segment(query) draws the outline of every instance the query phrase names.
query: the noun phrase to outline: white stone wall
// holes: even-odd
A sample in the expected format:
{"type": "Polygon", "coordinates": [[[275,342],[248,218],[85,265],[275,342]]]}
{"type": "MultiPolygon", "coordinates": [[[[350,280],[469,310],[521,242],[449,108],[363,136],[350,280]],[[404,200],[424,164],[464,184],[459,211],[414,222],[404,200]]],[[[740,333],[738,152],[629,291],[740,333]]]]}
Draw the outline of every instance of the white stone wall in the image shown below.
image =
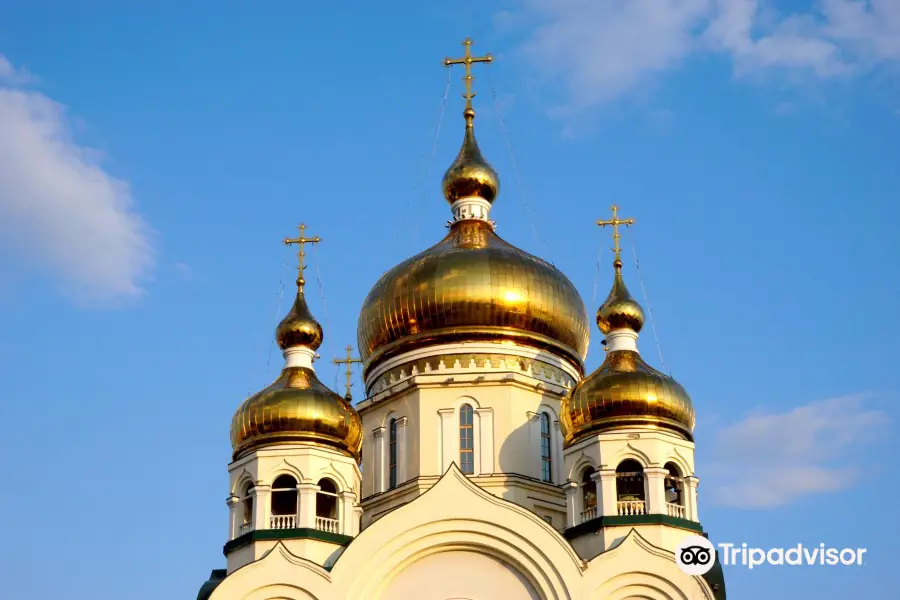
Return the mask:
{"type": "Polygon", "coordinates": [[[613,531],[615,546],[584,562],[560,534],[531,512],[484,491],[453,468],[426,494],[395,510],[366,529],[333,561],[330,571],[293,553],[284,543],[277,543],[263,558],[229,575],[214,591],[210,600],[479,600],[502,598],[517,600],[564,598],[622,600],[629,598],[652,598],[656,600],[713,600],[713,592],[701,578],[686,575],[676,565],[673,550],[682,535],[673,528],[658,527],[665,535],[648,531],[646,537],[636,530],[613,531]]]}
{"type": "MultiPolygon", "coordinates": [[[[337,491],[336,503],[337,531],[333,532],[354,537],[359,531],[361,507],[360,503],[361,473],[354,459],[332,448],[299,444],[281,444],[261,448],[229,465],[229,521],[228,540],[236,539],[249,530],[273,529],[271,507],[273,482],[281,475],[290,475],[297,483],[297,511],[290,528],[316,528],[316,497],[321,479],[330,479],[337,491]],[[246,498],[244,491],[251,482],[253,486],[252,520],[248,530],[242,530],[246,498]]],[[[229,554],[227,567],[229,572],[257,559],[274,545],[270,542],[255,542],[229,554]]],[[[295,549],[315,560],[335,551],[335,544],[327,544],[322,548],[314,547],[321,542],[313,542],[312,546],[295,549]]]]}
{"type": "Polygon", "coordinates": [[[411,500],[435,481],[453,464],[460,465],[460,408],[467,404],[473,408],[474,464],[473,481],[494,493],[535,509],[534,497],[543,498],[542,514],[551,518],[556,527],[563,527],[564,497],[560,486],[566,478],[558,411],[573,369],[556,358],[529,348],[513,348],[527,361],[546,358],[547,362],[524,370],[517,359],[494,360],[489,367],[464,357],[489,349],[509,357],[510,345],[457,344],[410,353],[403,362],[400,358],[370,374],[367,386],[373,388],[373,381],[383,381],[388,373],[397,373],[397,381],[357,406],[365,431],[363,481],[364,526],[392,507],[411,500]],[[404,419],[402,440],[398,438],[398,488],[389,491],[389,425],[391,418],[404,419]],[[549,414],[551,429],[551,482],[543,482],[540,419],[541,413],[549,414]],[[412,372],[409,363],[429,356],[429,352],[444,357],[438,368],[412,372]],[[546,488],[526,493],[525,487],[535,485],[546,488]],[[403,485],[406,480],[418,480],[415,486],[403,485]]]}

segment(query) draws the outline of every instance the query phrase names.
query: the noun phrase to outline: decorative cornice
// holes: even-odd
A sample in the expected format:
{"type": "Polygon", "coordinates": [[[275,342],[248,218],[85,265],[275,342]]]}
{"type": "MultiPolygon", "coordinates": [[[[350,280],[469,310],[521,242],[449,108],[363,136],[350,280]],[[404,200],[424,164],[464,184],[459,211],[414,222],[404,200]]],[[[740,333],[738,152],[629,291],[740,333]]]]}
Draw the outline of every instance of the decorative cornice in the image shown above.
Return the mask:
{"type": "Polygon", "coordinates": [[[291,539],[312,539],[344,546],[348,545],[353,540],[352,536],[327,532],[310,528],[299,528],[295,529],[270,529],[252,530],[226,543],[222,552],[227,555],[241,548],[258,541],[286,540],[291,539]]]}
{"type": "Polygon", "coordinates": [[[664,525],[695,532],[702,535],[704,534],[701,524],[693,521],[661,514],[645,514],[647,515],[601,516],[564,530],[563,535],[568,541],[586,534],[596,532],[603,528],[621,526],[648,525],[664,525]]]}
{"type": "Polygon", "coordinates": [[[395,385],[418,375],[431,375],[461,373],[517,372],[536,379],[543,384],[552,384],[570,390],[577,382],[573,376],[560,367],[552,365],[537,358],[532,358],[510,354],[481,352],[468,352],[466,353],[450,353],[416,358],[393,367],[367,381],[367,390],[370,397],[385,391],[395,385]]]}

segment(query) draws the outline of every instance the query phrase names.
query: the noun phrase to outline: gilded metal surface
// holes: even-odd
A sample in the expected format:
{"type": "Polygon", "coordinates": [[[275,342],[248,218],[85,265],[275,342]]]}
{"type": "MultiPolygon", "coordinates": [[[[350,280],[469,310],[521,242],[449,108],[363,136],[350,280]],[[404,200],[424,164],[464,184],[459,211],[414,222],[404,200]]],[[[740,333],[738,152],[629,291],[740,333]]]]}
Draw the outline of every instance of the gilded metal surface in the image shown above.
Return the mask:
{"type": "Polygon", "coordinates": [[[629,328],[637,332],[641,330],[645,319],[644,312],[641,306],[630,294],[622,277],[621,270],[622,262],[617,260],[615,264],[615,273],[613,286],[609,295],[597,312],[596,319],[598,326],[602,333],[606,334],[615,329],[629,328]]]}
{"type": "Polygon", "coordinates": [[[282,351],[289,347],[304,346],[314,350],[319,348],[323,339],[323,332],[321,326],[312,315],[305,301],[304,291],[305,279],[303,278],[305,250],[305,243],[319,243],[322,239],[317,236],[309,238],[305,237],[306,224],[301,223],[298,228],[300,235],[296,238],[284,238],[284,245],[298,245],[298,277],[296,281],[298,289],[294,304],[288,314],[279,324],[276,330],[276,339],[282,351]]]}
{"type": "Polygon", "coordinates": [[[346,390],[344,398],[350,401],[352,400],[351,388],[353,384],[352,377],[353,376],[352,365],[356,363],[362,364],[360,363],[364,362],[360,359],[352,357],[352,346],[348,345],[346,348],[347,355],[345,359],[334,358],[332,362],[336,365],[345,364],[346,368],[345,374],[346,380],[345,386],[346,390]]]}
{"type": "Polygon", "coordinates": [[[310,238],[305,237],[306,224],[302,223],[298,226],[299,232],[299,236],[296,238],[286,238],[283,240],[285,245],[299,245],[298,258],[298,286],[302,287],[302,283],[301,283],[303,271],[305,270],[304,260],[305,254],[305,244],[310,243],[318,243],[322,240],[318,235],[310,238]]]}
{"type": "Polygon", "coordinates": [[[345,451],[359,461],[362,442],[362,428],[359,416],[350,404],[319,381],[311,369],[299,367],[284,368],[277,380],[263,390],[244,401],[233,417],[231,429],[231,438],[235,459],[252,449],[262,445],[283,442],[311,442],[330,446],[345,451]]]}
{"type": "Polygon", "coordinates": [[[473,196],[482,198],[489,202],[493,201],[499,192],[499,177],[482,155],[476,141],[472,119],[467,117],[464,139],[460,150],[455,160],[447,170],[442,181],[442,188],[444,196],[451,204],[459,199],[473,196]]]}
{"type": "Polygon", "coordinates": [[[462,95],[466,100],[466,109],[472,109],[472,100],[476,94],[472,92],[472,82],[475,78],[471,74],[471,68],[472,64],[483,63],[491,63],[493,59],[490,54],[480,57],[475,57],[471,56],[471,46],[473,42],[470,38],[466,38],[462,43],[465,49],[465,53],[463,58],[457,59],[445,58],[444,65],[449,66],[461,64],[465,66],[465,76],[463,77],[466,87],[466,93],[462,95]]]}
{"type": "Polygon", "coordinates": [[[618,219],[618,205],[611,205],[612,219],[608,220],[598,220],[597,225],[601,227],[612,226],[613,230],[614,246],[614,260],[617,262],[621,262],[620,235],[618,229],[619,225],[625,225],[626,227],[635,224],[634,218],[618,219]]]}
{"type": "Polygon", "coordinates": [[[630,426],[648,426],[673,431],[691,441],[695,418],[695,412],[690,398],[684,388],[673,379],[650,367],[635,350],[609,351],[602,365],[593,373],[580,382],[563,401],[560,420],[567,447],[587,435],[606,430],[630,426]]]}
{"type": "Polygon", "coordinates": [[[629,328],[637,332],[641,331],[645,318],[643,310],[639,303],[633,299],[626,287],[621,274],[622,268],[619,225],[631,226],[635,223],[634,218],[618,219],[618,206],[611,205],[612,219],[608,220],[598,220],[597,225],[601,227],[611,226],[613,230],[614,248],[614,263],[615,274],[613,287],[608,297],[598,310],[596,317],[598,326],[602,333],[606,334],[615,329],[624,328],[629,328]]]}
{"type": "Polygon", "coordinates": [[[464,58],[456,59],[445,58],[444,66],[464,64],[466,73],[463,79],[467,90],[462,96],[467,100],[463,115],[466,121],[466,127],[463,143],[458,155],[445,174],[442,183],[442,189],[445,197],[451,204],[457,200],[468,197],[478,197],[492,203],[499,191],[499,177],[482,155],[476,141],[473,124],[475,112],[472,106],[472,100],[476,94],[471,90],[474,78],[471,74],[472,65],[478,63],[489,63],[493,60],[490,54],[480,57],[471,56],[471,39],[466,38],[462,43],[465,48],[464,58]]]}
{"type": "Polygon", "coordinates": [[[455,221],[445,238],[437,244],[391,269],[373,286],[361,309],[358,326],[358,345],[367,372],[381,360],[427,343],[490,340],[514,340],[533,347],[548,349],[569,358],[581,372],[589,341],[588,319],[584,303],[572,283],[552,265],[513,246],[496,235],[488,222],[475,220],[455,221]]]}
{"type": "Polygon", "coordinates": [[[320,348],[323,338],[323,331],[321,326],[312,315],[305,300],[302,285],[303,281],[301,277],[298,281],[298,291],[293,305],[290,311],[279,324],[276,330],[276,337],[279,347],[283,350],[290,347],[304,346],[314,350],[320,348]]]}
{"type": "Polygon", "coordinates": [[[498,353],[483,353],[442,354],[418,359],[393,368],[385,372],[369,385],[369,390],[375,390],[412,375],[414,368],[419,375],[438,373],[442,363],[445,369],[451,367],[458,361],[464,367],[468,367],[474,360],[476,368],[487,370],[499,369],[502,362],[508,370],[516,370],[524,372],[530,368],[534,376],[545,379],[558,382],[560,386],[571,387],[575,386],[575,380],[565,371],[555,366],[534,359],[512,355],[502,353],[502,347],[498,347],[498,353]]]}
{"type": "MultiPolygon", "coordinates": [[[[303,367],[286,367],[275,381],[263,390],[245,400],[234,415],[231,427],[231,439],[235,460],[250,450],[263,445],[291,442],[300,442],[334,447],[346,452],[359,462],[362,442],[362,431],[360,418],[349,402],[324,386],[317,378],[312,369],[303,367]]],[[[281,349],[304,347],[314,351],[321,345],[323,338],[322,328],[312,315],[305,301],[303,273],[304,244],[318,242],[319,238],[304,238],[303,233],[305,226],[301,224],[299,238],[285,240],[286,244],[300,244],[298,288],[294,304],[288,314],[277,327],[276,338],[281,349]]]]}

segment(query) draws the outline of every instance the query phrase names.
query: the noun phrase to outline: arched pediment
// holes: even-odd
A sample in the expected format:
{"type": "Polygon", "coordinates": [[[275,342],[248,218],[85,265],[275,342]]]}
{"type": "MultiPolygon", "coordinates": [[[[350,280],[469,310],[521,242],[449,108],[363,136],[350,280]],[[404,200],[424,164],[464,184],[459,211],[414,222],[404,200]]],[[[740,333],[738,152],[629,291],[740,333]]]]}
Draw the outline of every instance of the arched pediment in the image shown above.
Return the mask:
{"type": "Polygon", "coordinates": [[[588,562],[584,575],[585,598],[601,600],[625,600],[636,598],[651,600],[714,600],[713,592],[701,577],[688,575],[678,567],[673,553],[653,545],[639,534],[634,528],[614,547],[600,554],[588,562]]]}
{"type": "Polygon", "coordinates": [[[334,581],[341,588],[338,595],[349,600],[370,600],[378,597],[386,585],[400,575],[406,567],[434,555],[449,551],[467,552],[489,557],[516,572],[543,598],[572,598],[568,586],[580,580],[581,560],[561,535],[531,511],[483,491],[452,465],[441,479],[418,499],[380,518],[358,536],[342,555],[332,570],[334,581]]]}
{"type": "Polygon", "coordinates": [[[229,574],[216,588],[209,600],[267,600],[274,598],[289,600],[318,600],[332,597],[331,576],[324,568],[310,561],[292,554],[282,542],[278,542],[268,553],[258,560],[242,567],[229,574]],[[302,587],[298,587],[298,582],[302,582],[302,587]]]}

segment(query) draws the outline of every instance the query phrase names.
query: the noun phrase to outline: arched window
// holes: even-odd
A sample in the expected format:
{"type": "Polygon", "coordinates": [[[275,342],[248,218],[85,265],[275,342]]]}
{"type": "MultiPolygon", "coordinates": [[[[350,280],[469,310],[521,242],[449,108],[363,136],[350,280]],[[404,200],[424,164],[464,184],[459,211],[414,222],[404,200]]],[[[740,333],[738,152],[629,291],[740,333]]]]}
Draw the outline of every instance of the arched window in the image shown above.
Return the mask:
{"type": "Polygon", "coordinates": [[[646,513],[643,466],[634,459],[626,459],[619,464],[616,470],[616,482],[618,509],[618,514],[623,515],[642,514],[646,513]]]}
{"type": "Polygon", "coordinates": [[[460,458],[460,467],[462,472],[466,474],[474,474],[474,447],[473,424],[473,409],[471,405],[467,404],[463,404],[460,408],[459,413],[459,436],[460,458]]]}
{"type": "Polygon", "coordinates": [[[330,479],[324,478],[317,483],[320,489],[316,495],[316,529],[334,533],[339,533],[337,508],[337,489],[334,483],[330,479]]]}
{"type": "Polygon", "coordinates": [[[581,514],[582,522],[588,521],[598,516],[597,505],[597,487],[596,483],[591,476],[596,472],[592,467],[588,467],[584,471],[581,478],[582,486],[582,512],[581,514]]]}
{"type": "Polygon", "coordinates": [[[243,510],[242,521],[240,527],[240,532],[243,533],[251,529],[252,529],[254,504],[253,506],[253,490],[254,486],[253,482],[247,482],[241,495],[241,502],[243,506],[243,510]]]}
{"type": "Polygon", "coordinates": [[[296,478],[285,474],[277,477],[273,483],[271,495],[271,510],[270,529],[290,529],[295,528],[298,509],[298,495],[296,478]]]}
{"type": "Polygon", "coordinates": [[[550,417],[545,411],[541,415],[541,447],[542,469],[542,480],[546,482],[552,482],[552,465],[551,442],[551,434],[550,417]]]}
{"type": "Polygon", "coordinates": [[[389,425],[389,489],[394,489],[397,485],[397,419],[391,418],[389,425]]]}
{"type": "Polygon", "coordinates": [[[676,464],[669,462],[665,466],[668,473],[665,479],[665,498],[667,505],[667,511],[670,516],[685,518],[683,479],[680,470],[676,464]]]}

